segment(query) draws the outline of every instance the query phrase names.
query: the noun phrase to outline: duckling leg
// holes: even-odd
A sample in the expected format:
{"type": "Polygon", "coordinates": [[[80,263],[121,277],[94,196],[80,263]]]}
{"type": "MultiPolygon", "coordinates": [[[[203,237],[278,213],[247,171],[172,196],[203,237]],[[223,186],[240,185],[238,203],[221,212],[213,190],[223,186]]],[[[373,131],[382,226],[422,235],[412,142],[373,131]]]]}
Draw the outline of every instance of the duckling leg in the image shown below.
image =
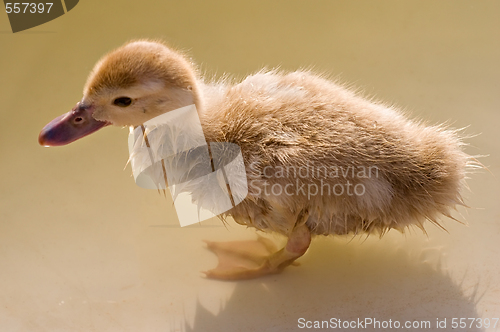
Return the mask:
{"type": "Polygon", "coordinates": [[[279,273],[286,267],[292,264],[298,258],[306,252],[310,244],[311,238],[310,232],[306,225],[301,225],[294,228],[288,239],[286,246],[277,252],[275,246],[270,240],[260,237],[255,241],[215,242],[211,242],[207,241],[208,248],[218,256],[219,262],[218,266],[214,269],[204,272],[207,278],[226,280],[238,280],[255,278],[269,274],[279,273]]]}

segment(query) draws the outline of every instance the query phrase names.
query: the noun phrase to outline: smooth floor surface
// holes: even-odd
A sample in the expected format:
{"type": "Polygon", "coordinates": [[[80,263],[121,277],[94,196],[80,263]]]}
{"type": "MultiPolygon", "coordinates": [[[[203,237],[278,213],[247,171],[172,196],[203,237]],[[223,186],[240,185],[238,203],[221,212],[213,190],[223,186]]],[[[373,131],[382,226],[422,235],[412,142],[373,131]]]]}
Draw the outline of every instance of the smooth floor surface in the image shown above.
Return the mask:
{"type": "MultiPolygon", "coordinates": [[[[410,331],[433,330],[446,319],[446,330],[451,330],[453,318],[475,318],[474,326],[454,331],[495,331],[494,327],[478,327],[480,319],[500,318],[500,143],[500,64],[500,3],[495,1],[336,1],[218,2],[214,4],[203,2],[106,1],[86,0],[55,21],[12,35],[5,13],[0,15],[0,331],[300,331],[300,321],[376,319],[381,322],[394,321],[431,324],[431,329],[415,328],[410,331]],[[298,266],[286,269],[284,273],[250,281],[224,282],[205,279],[200,271],[216,266],[216,257],[206,249],[203,240],[225,241],[256,238],[256,231],[231,223],[226,228],[216,220],[179,228],[171,198],[135,186],[127,160],[127,129],[108,128],[65,147],[43,148],[36,143],[39,130],[54,117],[70,110],[79,99],[87,74],[101,55],[132,38],[162,38],[187,51],[209,77],[232,73],[237,80],[265,66],[291,70],[311,67],[358,88],[360,92],[402,107],[412,117],[465,129],[468,153],[479,156],[488,169],[469,176],[469,190],[463,194],[470,208],[459,208],[454,216],[468,225],[447,219],[443,220],[447,233],[428,223],[426,235],[414,228],[402,235],[394,230],[384,237],[323,237],[314,239],[311,247],[298,266]]],[[[366,330],[388,330],[368,324],[366,330]]],[[[280,244],[285,240],[274,235],[268,235],[280,244]]]]}

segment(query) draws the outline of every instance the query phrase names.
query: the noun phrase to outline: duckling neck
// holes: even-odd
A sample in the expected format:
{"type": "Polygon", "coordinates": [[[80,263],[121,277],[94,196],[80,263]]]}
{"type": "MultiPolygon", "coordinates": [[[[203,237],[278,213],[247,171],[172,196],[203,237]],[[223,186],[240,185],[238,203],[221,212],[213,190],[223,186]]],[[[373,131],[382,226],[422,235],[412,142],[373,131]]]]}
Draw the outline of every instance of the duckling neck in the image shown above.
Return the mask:
{"type": "Polygon", "coordinates": [[[206,84],[199,81],[197,93],[194,96],[195,105],[199,116],[201,125],[207,142],[220,142],[224,141],[224,135],[222,129],[223,120],[222,117],[222,110],[224,97],[229,87],[224,84],[206,84]]]}

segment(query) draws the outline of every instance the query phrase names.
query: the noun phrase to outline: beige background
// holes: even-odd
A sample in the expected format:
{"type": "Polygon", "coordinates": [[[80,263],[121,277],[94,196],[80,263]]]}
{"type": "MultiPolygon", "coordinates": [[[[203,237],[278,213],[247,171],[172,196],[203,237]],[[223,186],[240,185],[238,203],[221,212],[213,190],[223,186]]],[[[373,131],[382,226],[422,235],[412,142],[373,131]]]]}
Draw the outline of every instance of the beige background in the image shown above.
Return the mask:
{"type": "MultiPolygon", "coordinates": [[[[499,203],[500,41],[500,2],[496,1],[254,1],[216,1],[110,1],[82,0],[71,12],[51,22],[24,32],[11,34],[6,13],[0,15],[0,331],[296,331],[299,317],[311,320],[374,318],[381,320],[430,320],[433,325],[446,318],[449,331],[452,318],[500,318],[500,207],[499,203]],[[471,209],[458,209],[469,226],[445,219],[448,234],[428,224],[428,237],[413,229],[404,235],[392,231],[384,239],[331,237],[316,239],[298,267],[288,268],[283,274],[246,282],[221,282],[204,279],[199,272],[214,266],[217,260],[203,246],[201,239],[224,240],[255,238],[255,231],[234,224],[226,229],[215,221],[180,229],[171,200],[135,186],[129,167],[123,171],[127,158],[127,129],[107,128],[69,146],[49,149],[38,146],[37,136],[41,128],[53,118],[71,109],[79,99],[86,76],[101,55],[135,37],[161,38],[189,52],[209,76],[231,73],[240,79],[264,66],[293,70],[300,67],[312,67],[338,77],[370,95],[405,108],[413,116],[434,123],[448,121],[455,127],[468,127],[470,154],[490,156],[480,159],[491,171],[472,175],[465,198],[471,209]]],[[[490,331],[494,329],[467,328],[471,331],[490,331]]]]}

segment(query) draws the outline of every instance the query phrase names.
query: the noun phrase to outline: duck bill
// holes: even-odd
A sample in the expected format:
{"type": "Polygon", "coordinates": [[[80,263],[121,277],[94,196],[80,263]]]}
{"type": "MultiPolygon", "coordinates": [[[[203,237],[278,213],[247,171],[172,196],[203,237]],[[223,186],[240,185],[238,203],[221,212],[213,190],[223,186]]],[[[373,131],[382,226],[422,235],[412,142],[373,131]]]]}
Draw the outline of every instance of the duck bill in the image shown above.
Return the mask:
{"type": "Polygon", "coordinates": [[[82,105],[81,103],[77,103],[75,107],[71,111],[56,118],[46,125],[39,134],[38,140],[40,145],[48,147],[65,145],[88,135],[110,124],[109,122],[95,120],[92,115],[94,108],[92,105],[82,105]]]}

